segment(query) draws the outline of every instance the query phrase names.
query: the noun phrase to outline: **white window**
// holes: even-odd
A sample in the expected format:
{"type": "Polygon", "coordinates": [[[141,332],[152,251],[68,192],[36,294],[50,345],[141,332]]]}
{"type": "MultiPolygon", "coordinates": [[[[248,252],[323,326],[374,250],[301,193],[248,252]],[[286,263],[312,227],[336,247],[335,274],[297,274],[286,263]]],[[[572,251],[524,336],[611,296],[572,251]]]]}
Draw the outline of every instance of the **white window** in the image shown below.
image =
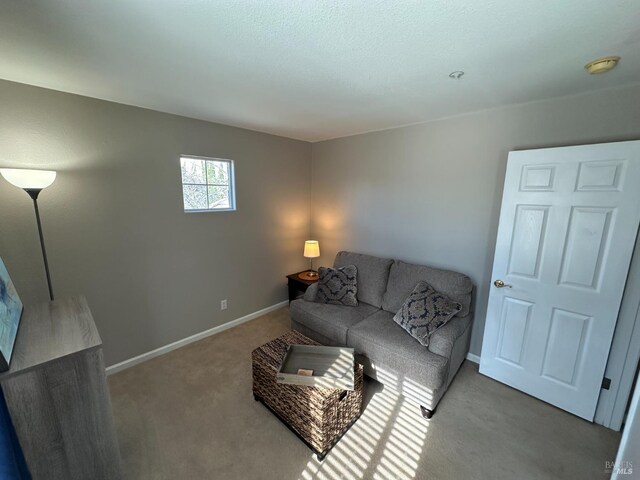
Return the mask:
{"type": "Polygon", "coordinates": [[[185,212],[220,211],[235,210],[234,166],[233,161],[224,159],[217,159],[201,157],[180,156],[184,207],[185,212]]]}

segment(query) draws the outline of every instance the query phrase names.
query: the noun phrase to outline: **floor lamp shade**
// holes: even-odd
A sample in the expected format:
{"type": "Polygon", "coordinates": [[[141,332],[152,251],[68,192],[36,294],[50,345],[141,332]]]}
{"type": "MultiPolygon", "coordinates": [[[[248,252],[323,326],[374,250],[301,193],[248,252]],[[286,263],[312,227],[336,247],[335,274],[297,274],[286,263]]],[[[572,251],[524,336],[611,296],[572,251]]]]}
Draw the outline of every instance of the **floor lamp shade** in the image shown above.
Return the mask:
{"type": "Polygon", "coordinates": [[[56,177],[56,172],[47,170],[10,169],[6,168],[1,168],[0,173],[7,181],[17,187],[27,190],[41,190],[51,185],[54,181],[56,177]]]}
{"type": "Polygon", "coordinates": [[[0,168],[0,173],[8,182],[17,187],[22,188],[31,197],[33,201],[39,236],[43,258],[50,299],[54,301],[54,298],[44,239],[37,200],[39,193],[45,188],[51,185],[54,181],[56,177],[56,172],[48,170],[14,169],[6,168],[0,168]]]}

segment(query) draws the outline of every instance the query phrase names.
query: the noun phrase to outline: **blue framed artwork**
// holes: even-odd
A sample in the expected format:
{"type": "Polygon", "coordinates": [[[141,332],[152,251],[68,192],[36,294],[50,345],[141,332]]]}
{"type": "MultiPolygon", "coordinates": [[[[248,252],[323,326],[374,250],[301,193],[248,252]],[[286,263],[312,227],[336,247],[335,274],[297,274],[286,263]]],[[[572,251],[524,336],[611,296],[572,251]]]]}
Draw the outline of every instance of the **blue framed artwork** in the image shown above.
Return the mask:
{"type": "Polygon", "coordinates": [[[8,370],[19,325],[23,310],[23,305],[20,299],[2,259],[0,257],[0,372],[8,370]]]}

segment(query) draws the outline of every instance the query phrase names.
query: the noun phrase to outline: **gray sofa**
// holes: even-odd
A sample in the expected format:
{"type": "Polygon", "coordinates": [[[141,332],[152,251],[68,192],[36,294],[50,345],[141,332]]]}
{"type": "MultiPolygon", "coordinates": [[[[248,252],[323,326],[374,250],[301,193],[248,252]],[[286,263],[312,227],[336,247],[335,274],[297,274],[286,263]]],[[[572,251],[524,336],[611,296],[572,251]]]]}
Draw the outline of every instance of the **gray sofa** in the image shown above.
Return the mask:
{"type": "Polygon", "coordinates": [[[430,418],[465,358],[468,351],[472,320],[471,304],[472,284],[468,277],[460,273],[345,251],[337,253],[334,266],[356,265],[358,272],[358,306],[354,307],[315,303],[317,284],[312,285],[306,292],[304,298],[293,301],[290,306],[291,324],[292,328],[325,345],[349,346],[355,349],[358,358],[364,365],[366,374],[380,382],[395,389],[420,405],[423,416],[430,418]],[[432,334],[428,348],[423,346],[392,320],[419,280],[424,280],[436,289],[462,305],[461,311],[444,326],[432,334]]]}

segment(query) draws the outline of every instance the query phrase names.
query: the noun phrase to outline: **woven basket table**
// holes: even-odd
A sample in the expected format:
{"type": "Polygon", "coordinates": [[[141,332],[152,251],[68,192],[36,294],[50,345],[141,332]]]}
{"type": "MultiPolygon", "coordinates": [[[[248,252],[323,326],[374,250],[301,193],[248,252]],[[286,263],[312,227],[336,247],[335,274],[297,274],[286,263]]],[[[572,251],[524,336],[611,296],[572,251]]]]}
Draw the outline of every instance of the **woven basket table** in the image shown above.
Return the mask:
{"type": "Polygon", "coordinates": [[[253,388],[254,398],[262,403],[289,428],[322,460],[332,448],[360,416],[362,407],[363,369],[362,365],[355,363],[355,387],[353,391],[276,383],[276,374],[289,345],[319,345],[318,343],[296,331],[291,331],[263,345],[252,352],[253,388]]]}

